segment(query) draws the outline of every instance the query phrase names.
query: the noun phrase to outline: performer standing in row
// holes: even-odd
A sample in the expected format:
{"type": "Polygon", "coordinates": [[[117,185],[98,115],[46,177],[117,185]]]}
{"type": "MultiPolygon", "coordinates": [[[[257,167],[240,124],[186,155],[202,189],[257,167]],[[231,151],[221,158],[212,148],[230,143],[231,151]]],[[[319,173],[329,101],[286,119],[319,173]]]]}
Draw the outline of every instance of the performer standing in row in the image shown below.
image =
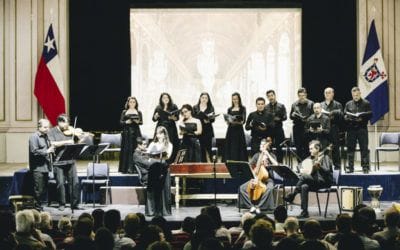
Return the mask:
{"type": "Polygon", "coordinates": [[[282,146],[280,145],[285,139],[283,128],[283,121],[287,120],[287,114],[285,106],[282,104],[277,102],[275,92],[274,90],[268,90],[266,93],[269,102],[266,106],[266,111],[273,116],[273,125],[271,129],[271,136],[273,141],[273,145],[276,149],[276,153],[278,162],[283,163],[283,157],[282,146]]]}
{"type": "Polygon", "coordinates": [[[214,136],[214,132],[212,124],[215,120],[215,112],[209,95],[207,92],[203,92],[200,96],[197,104],[193,106],[193,111],[194,115],[193,116],[197,118],[201,121],[202,127],[202,133],[199,138],[200,139],[201,155],[201,162],[207,162],[207,153],[210,160],[212,159],[212,150],[211,152],[212,144],[212,139],[214,136]]]}
{"type": "Polygon", "coordinates": [[[293,121],[293,137],[298,156],[302,159],[306,158],[308,154],[307,146],[307,142],[305,133],[305,129],[304,129],[307,118],[313,113],[313,102],[307,99],[307,93],[305,88],[300,88],[297,92],[298,100],[292,104],[290,113],[290,117],[293,121]]]}
{"type": "Polygon", "coordinates": [[[322,113],[327,114],[330,120],[330,126],[329,141],[333,144],[332,153],[332,158],[333,164],[335,169],[341,169],[341,162],[339,136],[340,132],[341,124],[343,120],[343,109],[342,104],[335,100],[334,99],[334,89],[329,87],[324,90],[324,95],[325,99],[322,103],[321,101],[322,113]]]}
{"type": "Polygon", "coordinates": [[[147,148],[147,152],[150,156],[149,164],[148,181],[146,191],[146,199],[145,214],[149,216],[166,216],[171,215],[171,186],[170,174],[168,166],[173,152],[173,145],[169,140],[168,133],[165,127],[161,126],[156,128],[156,134],[153,140],[147,148]]]}
{"type": "Polygon", "coordinates": [[[120,123],[122,127],[121,142],[121,149],[119,161],[119,167],[118,171],[122,173],[134,173],[134,168],[133,153],[137,145],[136,142],[136,138],[141,137],[141,132],[139,126],[143,124],[142,114],[139,110],[139,105],[135,97],[131,96],[132,97],[128,97],[123,110],[120,117],[120,123]]]}
{"type": "Polygon", "coordinates": [[[269,137],[266,139],[262,139],[259,146],[259,151],[254,155],[249,163],[257,179],[252,179],[241,185],[239,189],[239,195],[240,207],[250,208],[250,212],[260,213],[260,209],[263,210],[273,210],[274,208],[273,189],[274,185],[273,176],[273,171],[269,166],[278,164],[273,154],[269,152],[273,140],[269,137]],[[261,191],[262,195],[259,197],[257,197],[256,193],[261,191]],[[258,188],[260,191],[256,191],[258,188]]]}
{"type": "Polygon", "coordinates": [[[325,188],[330,187],[333,181],[332,164],[331,160],[328,155],[321,152],[322,147],[319,141],[314,140],[309,143],[309,148],[311,163],[311,172],[308,174],[304,173],[300,176],[299,180],[296,185],[294,192],[287,195],[284,200],[290,203],[292,203],[296,195],[299,193],[301,194],[301,207],[302,211],[300,217],[306,218],[309,217],[308,208],[308,195],[309,191],[315,191],[321,188],[325,188]]]}
{"type": "Polygon", "coordinates": [[[200,120],[192,116],[193,109],[191,105],[187,104],[184,104],[181,109],[182,118],[178,121],[178,125],[180,129],[180,133],[183,137],[182,138],[181,149],[187,149],[185,157],[185,162],[201,162],[201,151],[200,146],[199,137],[202,133],[202,126],[200,120]]]}
{"type": "MultiPolygon", "coordinates": [[[[69,160],[67,161],[57,162],[53,163],[54,171],[56,179],[57,186],[57,190],[59,197],[59,210],[62,211],[65,209],[66,200],[65,187],[65,178],[68,182],[71,204],[71,208],[76,209],[82,209],[78,206],[79,204],[79,182],[76,169],[75,160],[69,160]]],[[[52,144],[56,148],[66,145],[70,144],[74,144],[73,135],[69,131],[70,128],[69,123],[69,119],[67,115],[63,114],[57,117],[57,126],[50,129],[48,133],[48,137],[52,144]]]]}
{"type": "Polygon", "coordinates": [[[354,154],[356,145],[358,140],[361,154],[361,165],[364,173],[368,173],[370,168],[370,161],[368,145],[368,131],[367,126],[370,119],[372,115],[370,104],[367,100],[361,98],[361,93],[359,87],[353,87],[351,91],[353,100],[346,103],[344,111],[344,117],[347,129],[347,145],[348,165],[345,172],[354,172],[354,154]]]}
{"type": "Polygon", "coordinates": [[[50,171],[52,175],[52,167],[51,156],[50,154],[54,153],[54,146],[50,146],[50,142],[47,136],[47,134],[50,128],[50,122],[46,119],[40,119],[38,122],[38,130],[30,136],[29,141],[29,168],[33,175],[34,195],[36,203],[36,207],[40,210],[42,210],[41,201],[47,190],[47,185],[50,171]]]}
{"type": "Polygon", "coordinates": [[[271,132],[272,122],[273,118],[271,114],[266,111],[265,106],[265,99],[259,96],[256,100],[256,111],[250,113],[247,119],[245,127],[246,130],[251,130],[251,154],[253,155],[258,152],[260,143],[262,139],[270,136],[271,132]]]}
{"type": "Polygon", "coordinates": [[[246,120],[246,107],[242,105],[240,93],[236,92],[232,94],[231,101],[231,107],[227,109],[227,114],[233,117],[232,121],[227,121],[228,127],[226,134],[225,141],[225,153],[224,160],[248,161],[247,149],[244,131],[243,126],[246,120]]]}
{"type": "Polygon", "coordinates": [[[179,110],[177,106],[173,102],[171,96],[167,93],[161,93],[159,99],[159,103],[155,109],[152,119],[155,122],[157,122],[156,127],[163,126],[167,129],[170,141],[173,145],[174,150],[172,154],[172,158],[174,158],[179,147],[180,141],[178,137],[178,134],[176,126],[176,122],[179,118],[179,110]]]}
{"type": "Polygon", "coordinates": [[[313,114],[308,118],[305,126],[305,130],[307,134],[308,139],[306,143],[308,144],[308,142],[313,140],[317,140],[321,143],[322,147],[323,148],[324,148],[328,145],[328,141],[330,129],[330,121],[327,115],[323,114],[322,113],[321,103],[314,103],[313,108],[314,114],[313,114]]]}

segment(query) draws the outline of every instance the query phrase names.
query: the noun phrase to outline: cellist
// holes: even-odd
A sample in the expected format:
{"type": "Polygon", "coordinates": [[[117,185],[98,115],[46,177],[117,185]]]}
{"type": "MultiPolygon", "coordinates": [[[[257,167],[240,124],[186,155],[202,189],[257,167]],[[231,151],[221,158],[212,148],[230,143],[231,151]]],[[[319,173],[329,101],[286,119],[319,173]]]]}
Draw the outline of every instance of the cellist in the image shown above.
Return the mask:
{"type": "Polygon", "coordinates": [[[273,210],[274,208],[273,189],[274,185],[273,176],[273,172],[270,166],[276,164],[277,164],[276,157],[270,152],[270,146],[272,142],[271,138],[269,137],[266,139],[262,139],[259,148],[259,152],[254,155],[249,163],[256,178],[252,179],[245,183],[240,186],[239,191],[239,206],[245,208],[249,208],[251,213],[260,213],[260,210],[273,210]]]}

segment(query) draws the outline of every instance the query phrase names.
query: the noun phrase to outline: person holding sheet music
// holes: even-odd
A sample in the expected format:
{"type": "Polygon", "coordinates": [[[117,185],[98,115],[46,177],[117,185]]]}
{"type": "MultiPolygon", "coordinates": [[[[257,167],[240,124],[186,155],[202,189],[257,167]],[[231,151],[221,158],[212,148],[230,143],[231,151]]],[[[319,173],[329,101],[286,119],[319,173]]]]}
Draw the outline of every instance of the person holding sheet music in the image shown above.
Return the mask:
{"type": "Polygon", "coordinates": [[[181,149],[186,149],[187,151],[185,157],[185,162],[201,162],[201,151],[200,146],[199,137],[202,133],[202,125],[200,120],[192,116],[193,109],[191,105],[187,104],[184,104],[181,109],[182,116],[178,123],[180,134],[182,137],[181,149]]]}
{"type": "Polygon", "coordinates": [[[265,99],[262,97],[258,97],[256,100],[256,111],[250,113],[247,119],[245,126],[245,130],[251,130],[251,154],[253,155],[258,152],[260,143],[262,139],[271,136],[272,128],[273,118],[272,114],[268,112],[265,108],[265,99]]]}
{"type": "Polygon", "coordinates": [[[303,172],[300,177],[296,185],[294,192],[287,195],[284,200],[290,203],[292,203],[296,195],[299,193],[301,194],[301,207],[302,211],[299,217],[304,218],[309,217],[308,208],[308,195],[309,191],[315,191],[322,188],[327,188],[331,186],[333,182],[332,164],[331,160],[328,155],[323,152],[321,152],[322,148],[321,144],[318,140],[314,140],[309,143],[309,147],[310,157],[303,161],[300,167],[307,168],[311,169],[307,173],[303,172]]]}
{"type": "Polygon", "coordinates": [[[269,102],[266,106],[266,111],[272,115],[273,119],[273,125],[271,129],[271,136],[273,141],[273,145],[276,149],[276,153],[278,162],[283,163],[283,156],[282,147],[281,143],[285,140],[285,135],[283,129],[283,122],[287,120],[287,114],[285,106],[282,104],[277,102],[275,92],[274,90],[268,90],[266,93],[269,102]]]}
{"type": "Polygon", "coordinates": [[[292,104],[290,113],[290,117],[293,121],[293,138],[297,153],[301,160],[305,159],[308,155],[307,144],[305,129],[305,125],[308,117],[313,113],[313,102],[307,99],[307,92],[305,88],[301,88],[297,90],[298,100],[292,104]]]}
{"type": "Polygon", "coordinates": [[[361,97],[361,93],[359,87],[353,87],[351,91],[352,95],[352,100],[346,103],[344,111],[344,118],[347,130],[347,145],[348,165],[346,168],[346,172],[354,172],[354,154],[357,141],[358,141],[360,147],[361,157],[361,165],[364,173],[368,173],[370,168],[370,161],[368,145],[368,131],[367,126],[370,119],[372,115],[371,107],[369,102],[361,97]]]}
{"type": "MultiPolygon", "coordinates": [[[[65,209],[66,200],[65,187],[64,185],[67,178],[70,196],[71,204],[71,208],[76,209],[80,209],[79,204],[79,182],[76,169],[75,160],[67,160],[69,161],[55,162],[53,164],[53,168],[55,175],[57,186],[57,190],[59,202],[59,210],[62,211],[65,209]]],[[[70,144],[74,144],[73,135],[69,135],[69,133],[63,133],[69,129],[69,117],[65,114],[60,114],[57,119],[57,126],[50,129],[48,133],[48,137],[52,145],[56,148],[56,153],[59,147],[70,144]]]]}
{"type": "Polygon", "coordinates": [[[138,108],[139,106],[136,97],[130,96],[132,97],[128,97],[123,110],[120,117],[120,123],[122,127],[121,142],[121,149],[119,161],[119,167],[118,171],[122,173],[134,173],[134,168],[133,153],[137,145],[136,142],[136,138],[141,136],[141,132],[139,126],[143,124],[142,114],[138,108]]]}
{"type": "Polygon", "coordinates": [[[164,92],[160,95],[159,99],[159,103],[155,109],[153,114],[152,121],[157,122],[156,127],[163,126],[167,129],[170,141],[173,145],[173,152],[172,159],[176,154],[179,147],[180,141],[178,137],[178,133],[176,125],[176,121],[178,121],[179,117],[179,111],[178,106],[174,104],[170,94],[164,92]]]}
{"type": "Polygon", "coordinates": [[[156,134],[153,140],[147,148],[147,153],[149,157],[148,179],[147,183],[145,213],[148,216],[164,216],[171,215],[171,185],[170,174],[168,166],[170,162],[173,150],[173,146],[169,139],[167,128],[160,126],[156,128],[156,134]]]}
{"type": "MultiPolygon", "coordinates": [[[[272,143],[272,139],[269,137],[266,139],[262,139],[259,146],[259,152],[253,155],[253,156],[249,163],[255,176],[259,176],[259,174],[255,172],[259,168],[265,168],[266,172],[262,178],[257,180],[252,179],[241,185],[239,189],[239,196],[240,207],[250,208],[250,212],[260,213],[260,210],[273,210],[274,208],[273,189],[274,185],[273,176],[273,170],[268,166],[273,165],[277,165],[276,157],[273,154],[270,147],[272,143]],[[253,201],[251,196],[248,191],[250,183],[256,185],[255,181],[260,182],[267,187],[265,191],[257,201],[253,201]]],[[[261,169],[258,171],[261,172],[261,169]]]]}
{"type": "Polygon", "coordinates": [[[46,119],[40,119],[38,122],[38,127],[37,131],[30,136],[29,141],[29,168],[33,175],[33,181],[34,197],[36,202],[35,206],[40,210],[43,209],[41,205],[41,199],[47,191],[47,184],[49,176],[50,171],[52,175],[52,159],[50,158],[54,152],[54,146],[51,146],[47,134],[50,128],[50,122],[46,119]]]}
{"type": "Polygon", "coordinates": [[[215,120],[215,112],[209,94],[206,92],[201,93],[197,104],[193,106],[193,116],[197,118],[201,121],[203,131],[199,138],[200,142],[201,154],[201,162],[207,162],[207,153],[209,159],[212,160],[212,150],[211,152],[212,144],[212,139],[214,136],[214,132],[212,124],[215,120]]]}
{"type": "Polygon", "coordinates": [[[305,130],[307,134],[308,138],[307,145],[308,141],[315,140],[321,141],[320,142],[323,148],[324,148],[328,145],[328,141],[330,129],[330,121],[327,115],[323,114],[322,113],[321,103],[314,103],[313,108],[314,114],[313,114],[308,118],[305,126],[305,130]]]}
{"type": "Polygon", "coordinates": [[[224,161],[230,160],[243,161],[248,161],[246,142],[243,126],[246,120],[246,107],[242,105],[240,93],[236,92],[232,94],[231,101],[231,107],[228,108],[227,112],[224,116],[226,122],[228,126],[225,139],[225,146],[224,161]]]}
{"type": "Polygon", "coordinates": [[[333,164],[335,169],[341,169],[341,159],[339,145],[340,147],[339,137],[340,139],[340,130],[342,126],[343,118],[343,109],[342,104],[334,99],[334,88],[329,87],[324,90],[324,94],[325,100],[321,104],[322,109],[322,113],[324,113],[329,116],[331,126],[329,136],[329,140],[333,145],[332,152],[332,156],[333,164]]]}

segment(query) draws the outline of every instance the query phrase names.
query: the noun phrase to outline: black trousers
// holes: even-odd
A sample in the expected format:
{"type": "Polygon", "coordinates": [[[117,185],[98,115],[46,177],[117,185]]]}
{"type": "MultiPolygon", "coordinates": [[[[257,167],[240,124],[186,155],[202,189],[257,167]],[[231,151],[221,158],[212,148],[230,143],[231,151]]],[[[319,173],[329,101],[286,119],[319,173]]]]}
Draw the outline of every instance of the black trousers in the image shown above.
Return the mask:
{"type": "Polygon", "coordinates": [[[293,128],[293,136],[295,147],[296,147],[297,155],[303,160],[308,157],[309,153],[308,152],[308,139],[305,132],[304,125],[300,124],[301,125],[294,125],[293,128]]]}
{"type": "Polygon", "coordinates": [[[40,206],[44,196],[47,192],[48,174],[47,172],[32,171],[33,176],[33,180],[34,196],[37,204],[40,206]]]}
{"type": "Polygon", "coordinates": [[[56,165],[55,164],[54,169],[57,185],[57,191],[60,205],[65,205],[66,201],[65,184],[64,186],[66,179],[68,182],[68,186],[69,190],[71,207],[76,207],[79,203],[79,182],[77,174],[76,165],[74,164],[69,164],[65,165],[61,165],[61,166],[56,165]]]}
{"type": "Polygon", "coordinates": [[[276,154],[278,162],[281,163],[283,162],[283,153],[282,148],[280,145],[285,139],[284,131],[283,131],[282,127],[277,127],[273,129],[271,134],[273,141],[273,147],[277,148],[276,149],[276,154]]]}
{"type": "Polygon", "coordinates": [[[339,131],[340,133],[338,126],[334,125],[331,128],[329,136],[329,141],[333,144],[332,147],[332,158],[333,164],[335,169],[340,169],[341,167],[341,161],[340,148],[339,131]]]}
{"type": "Polygon", "coordinates": [[[249,181],[241,185],[239,189],[239,205],[240,207],[249,208],[253,206],[256,206],[263,210],[273,210],[274,208],[274,204],[273,193],[274,183],[272,179],[268,179],[266,184],[267,188],[266,192],[262,195],[257,204],[253,204],[246,189],[249,183],[249,181]]]}
{"type": "Polygon", "coordinates": [[[363,169],[368,169],[369,171],[370,164],[370,160],[368,146],[368,132],[367,128],[358,128],[360,129],[348,130],[347,133],[347,149],[348,163],[348,167],[350,170],[354,170],[354,160],[355,150],[357,142],[359,143],[360,150],[361,154],[361,165],[363,169]]]}
{"type": "Polygon", "coordinates": [[[330,185],[325,182],[320,181],[316,180],[310,175],[306,174],[302,174],[300,177],[298,182],[297,182],[295,190],[295,194],[300,193],[301,195],[301,209],[304,211],[308,211],[308,197],[309,191],[316,191],[321,188],[330,187],[328,186],[330,185]]]}

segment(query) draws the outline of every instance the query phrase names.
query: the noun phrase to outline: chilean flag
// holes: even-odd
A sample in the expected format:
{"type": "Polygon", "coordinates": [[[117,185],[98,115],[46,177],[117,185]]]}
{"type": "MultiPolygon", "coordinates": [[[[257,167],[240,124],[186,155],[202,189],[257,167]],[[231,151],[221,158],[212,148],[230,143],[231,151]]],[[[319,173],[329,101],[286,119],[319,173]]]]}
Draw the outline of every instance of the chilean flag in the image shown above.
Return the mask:
{"type": "Polygon", "coordinates": [[[374,20],[372,20],[367,40],[367,43],[361,67],[359,86],[364,96],[370,103],[372,111],[372,116],[369,123],[373,124],[376,122],[389,111],[389,98],[388,94],[389,90],[388,83],[388,76],[385,67],[379,43],[374,20]]]}
{"type": "Polygon", "coordinates": [[[35,81],[34,93],[45,114],[53,126],[56,125],[58,115],[65,113],[65,101],[59,87],[63,88],[63,80],[61,72],[61,68],[54,35],[51,23],[46,36],[46,37],[36,76],[35,81]]]}

